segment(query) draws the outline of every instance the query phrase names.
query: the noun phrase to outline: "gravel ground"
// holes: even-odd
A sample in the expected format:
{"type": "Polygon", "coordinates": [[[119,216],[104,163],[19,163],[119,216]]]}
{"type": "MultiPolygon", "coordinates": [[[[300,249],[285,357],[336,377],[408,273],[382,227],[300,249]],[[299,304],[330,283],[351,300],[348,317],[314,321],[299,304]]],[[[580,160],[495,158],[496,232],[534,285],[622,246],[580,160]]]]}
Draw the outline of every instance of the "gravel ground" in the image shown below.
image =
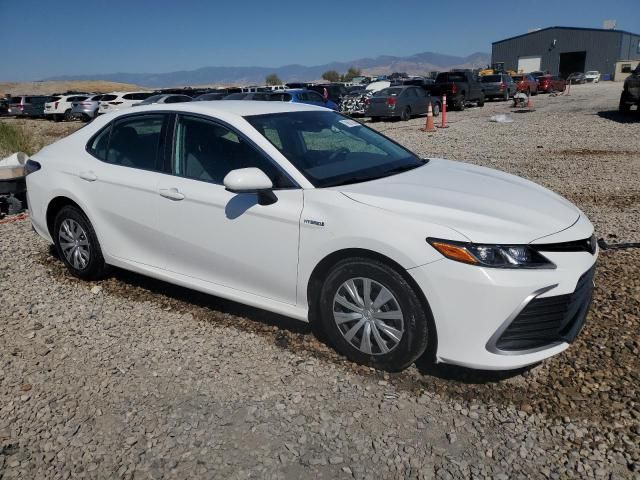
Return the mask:
{"type": "MultiPolygon", "coordinates": [[[[529,370],[502,373],[481,372],[420,362],[400,374],[385,374],[347,362],[318,340],[305,324],[121,271],[101,283],[85,283],[69,276],[46,244],[32,233],[27,220],[0,224],[0,478],[417,478],[640,478],[640,249],[602,252],[599,264],[593,308],[581,336],[569,350],[529,370]]],[[[615,113],[619,83],[574,87],[570,98],[535,96],[536,113],[513,113],[513,124],[490,124],[488,116],[510,110],[503,102],[450,114],[451,128],[428,135],[418,130],[424,119],[373,125],[423,155],[462,159],[520,174],[550,187],[577,202],[594,221],[600,235],[611,241],[639,241],[640,122],[623,123],[615,113]]]]}

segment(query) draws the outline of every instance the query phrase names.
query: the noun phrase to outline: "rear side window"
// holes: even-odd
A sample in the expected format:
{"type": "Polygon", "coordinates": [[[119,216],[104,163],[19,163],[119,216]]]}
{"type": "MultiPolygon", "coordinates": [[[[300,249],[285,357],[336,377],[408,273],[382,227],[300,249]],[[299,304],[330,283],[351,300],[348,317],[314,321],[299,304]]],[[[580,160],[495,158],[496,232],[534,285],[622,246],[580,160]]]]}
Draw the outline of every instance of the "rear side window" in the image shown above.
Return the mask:
{"type": "Polygon", "coordinates": [[[127,94],[123,96],[123,99],[130,100],[144,100],[153,95],[152,94],[151,92],[139,92],[137,93],[133,93],[127,94]]]}
{"type": "Polygon", "coordinates": [[[24,97],[12,97],[9,101],[10,104],[21,104],[22,102],[22,98],[24,97]]]}
{"type": "Polygon", "coordinates": [[[70,97],[66,100],[69,102],[73,102],[86,100],[89,97],[85,96],[72,96],[74,97],[70,97]]]}
{"type": "Polygon", "coordinates": [[[91,147],[95,147],[96,152],[95,156],[109,163],[138,169],[162,171],[161,158],[161,144],[165,115],[148,115],[129,117],[116,122],[111,128],[106,155],[101,155],[103,145],[101,136],[104,132],[95,137],[91,147]]]}
{"type": "Polygon", "coordinates": [[[51,97],[47,100],[50,102],[56,102],[60,101],[61,97],[59,97],[53,96],[55,97],[51,97]]]}
{"type": "Polygon", "coordinates": [[[106,161],[106,158],[110,135],[111,133],[112,124],[110,124],[97,134],[90,142],[88,148],[88,152],[97,158],[103,161],[106,161]]]}
{"type": "Polygon", "coordinates": [[[100,100],[103,101],[111,101],[116,99],[117,97],[117,95],[109,94],[105,95],[104,94],[100,100]]]}

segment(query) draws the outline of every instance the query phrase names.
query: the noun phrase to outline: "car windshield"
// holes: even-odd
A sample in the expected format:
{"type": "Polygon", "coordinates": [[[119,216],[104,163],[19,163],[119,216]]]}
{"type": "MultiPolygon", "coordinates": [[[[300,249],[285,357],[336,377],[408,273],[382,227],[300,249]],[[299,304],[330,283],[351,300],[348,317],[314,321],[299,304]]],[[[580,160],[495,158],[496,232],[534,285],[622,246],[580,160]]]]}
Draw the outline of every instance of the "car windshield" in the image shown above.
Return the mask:
{"type": "Polygon", "coordinates": [[[276,147],[315,187],[320,188],[362,182],[388,176],[425,165],[426,161],[419,158],[409,151],[375,131],[355,121],[335,112],[301,111],[249,116],[244,118],[276,147]]]}
{"type": "Polygon", "coordinates": [[[586,75],[596,75],[599,73],[596,71],[590,71],[586,72],[586,75]]]}
{"type": "Polygon", "coordinates": [[[480,76],[482,84],[483,83],[491,83],[499,82],[503,81],[501,75],[489,75],[481,77],[480,76]]]}

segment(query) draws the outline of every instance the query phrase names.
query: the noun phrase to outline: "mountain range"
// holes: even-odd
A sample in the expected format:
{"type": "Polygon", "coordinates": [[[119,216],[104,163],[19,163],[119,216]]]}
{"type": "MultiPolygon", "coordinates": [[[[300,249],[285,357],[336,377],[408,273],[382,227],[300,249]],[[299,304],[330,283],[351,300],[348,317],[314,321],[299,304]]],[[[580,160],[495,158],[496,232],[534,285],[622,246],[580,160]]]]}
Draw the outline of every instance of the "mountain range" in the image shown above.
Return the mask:
{"type": "Polygon", "coordinates": [[[277,67],[235,67],[213,66],[196,69],[161,73],[125,73],[85,74],[57,76],[44,79],[44,81],[99,80],[134,84],[149,87],[197,86],[202,85],[263,84],[267,75],[274,73],[285,82],[319,80],[326,70],[335,70],[343,74],[352,66],[361,69],[363,74],[372,75],[383,75],[395,72],[405,72],[411,75],[417,75],[432,71],[442,71],[454,68],[474,68],[483,67],[490,63],[490,55],[478,52],[465,57],[446,55],[430,52],[424,52],[405,57],[391,56],[380,56],[373,58],[364,58],[347,62],[333,62],[322,65],[310,66],[294,64],[277,67]]]}

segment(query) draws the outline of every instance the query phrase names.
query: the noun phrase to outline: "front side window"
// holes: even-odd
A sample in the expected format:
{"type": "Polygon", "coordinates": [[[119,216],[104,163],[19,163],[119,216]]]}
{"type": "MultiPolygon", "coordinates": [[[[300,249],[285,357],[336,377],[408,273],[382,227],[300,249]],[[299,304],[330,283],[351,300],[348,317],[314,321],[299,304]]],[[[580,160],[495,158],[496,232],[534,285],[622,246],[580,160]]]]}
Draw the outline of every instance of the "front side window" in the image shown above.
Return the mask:
{"type": "Polygon", "coordinates": [[[327,187],[344,184],[361,182],[384,177],[419,167],[425,163],[409,151],[375,131],[364,126],[353,120],[334,112],[291,112],[249,116],[244,118],[264,136],[316,187],[327,187]]]}
{"type": "Polygon", "coordinates": [[[274,188],[291,188],[293,184],[286,175],[263,154],[234,132],[226,127],[202,118],[186,116],[180,116],[176,127],[174,161],[174,173],[179,176],[212,183],[222,185],[225,176],[231,171],[237,169],[255,167],[263,171],[272,181],[274,188]]]}
{"type": "Polygon", "coordinates": [[[114,164],[139,169],[161,171],[161,141],[165,116],[161,114],[129,117],[116,122],[112,128],[105,161],[114,164]]]}

